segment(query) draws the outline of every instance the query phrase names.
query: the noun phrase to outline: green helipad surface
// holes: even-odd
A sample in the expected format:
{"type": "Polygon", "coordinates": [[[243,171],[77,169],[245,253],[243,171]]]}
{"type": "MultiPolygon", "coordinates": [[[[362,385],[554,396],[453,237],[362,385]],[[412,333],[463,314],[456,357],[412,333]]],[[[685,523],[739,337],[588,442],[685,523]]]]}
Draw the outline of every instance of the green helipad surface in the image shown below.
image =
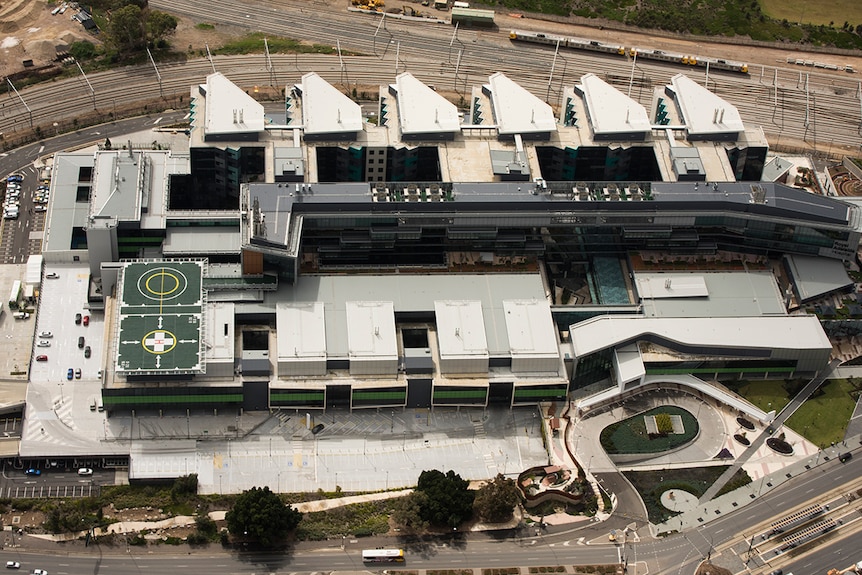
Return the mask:
{"type": "Polygon", "coordinates": [[[118,372],[133,373],[186,373],[203,371],[200,330],[203,305],[202,278],[204,262],[186,262],[161,261],[129,264],[124,268],[120,292],[120,305],[116,368],[118,372]]]}

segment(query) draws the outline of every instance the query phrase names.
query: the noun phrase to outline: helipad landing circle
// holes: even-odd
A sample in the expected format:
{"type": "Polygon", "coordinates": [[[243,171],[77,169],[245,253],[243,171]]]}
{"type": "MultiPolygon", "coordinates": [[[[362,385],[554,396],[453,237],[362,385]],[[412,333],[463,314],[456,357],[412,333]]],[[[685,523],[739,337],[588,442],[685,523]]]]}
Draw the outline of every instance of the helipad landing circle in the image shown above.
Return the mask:
{"type": "Polygon", "coordinates": [[[177,346],[177,338],[173,333],[167,330],[157,329],[149,332],[142,338],[141,343],[143,348],[151,354],[160,355],[171,351],[177,346]]]}
{"type": "Polygon", "coordinates": [[[184,273],[174,268],[166,267],[159,267],[148,270],[138,278],[138,290],[143,297],[156,301],[162,302],[179,297],[188,288],[188,280],[184,273]]]}

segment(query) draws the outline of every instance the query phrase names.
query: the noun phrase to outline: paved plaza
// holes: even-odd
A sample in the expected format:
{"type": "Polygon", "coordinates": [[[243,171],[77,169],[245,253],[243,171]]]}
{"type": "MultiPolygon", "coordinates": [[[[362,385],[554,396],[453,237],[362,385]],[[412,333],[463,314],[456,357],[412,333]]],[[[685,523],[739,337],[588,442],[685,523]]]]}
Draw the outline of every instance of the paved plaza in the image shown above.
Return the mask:
{"type": "Polygon", "coordinates": [[[309,430],[307,413],[282,411],[267,417],[259,414],[237,418],[219,418],[221,424],[201,433],[199,418],[139,417],[133,422],[132,463],[131,476],[166,477],[197,472],[201,493],[234,493],[264,484],[283,492],[333,491],[338,486],[349,492],[391,489],[414,485],[423,469],[453,470],[466,479],[485,479],[501,473],[512,478],[528,467],[548,464],[548,455],[543,445],[539,424],[533,410],[496,409],[379,410],[329,412],[311,417],[311,423],[324,425],[324,430],[315,435],[309,430]],[[224,432],[226,422],[240,424],[236,432],[224,432]],[[187,437],[187,425],[193,425],[192,438],[187,437]]]}

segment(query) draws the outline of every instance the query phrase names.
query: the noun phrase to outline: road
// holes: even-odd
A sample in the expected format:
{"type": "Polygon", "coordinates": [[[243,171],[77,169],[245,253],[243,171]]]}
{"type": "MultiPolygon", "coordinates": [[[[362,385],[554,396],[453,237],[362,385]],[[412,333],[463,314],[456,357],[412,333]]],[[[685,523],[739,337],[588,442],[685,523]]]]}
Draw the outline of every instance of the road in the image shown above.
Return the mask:
{"type": "MultiPolygon", "coordinates": [[[[576,528],[552,527],[538,536],[531,530],[480,533],[467,536],[393,540],[389,539],[345,540],[344,550],[340,541],[299,543],[283,555],[240,554],[223,551],[216,547],[189,554],[178,554],[161,548],[155,552],[117,546],[94,546],[77,554],[58,557],[52,554],[25,552],[26,546],[7,551],[7,555],[22,562],[25,569],[43,568],[53,575],[63,575],[88,572],[136,575],[144,570],[174,572],[180,569],[195,573],[214,573],[306,572],[342,570],[364,570],[360,556],[361,548],[382,545],[403,547],[407,555],[406,569],[499,567],[615,563],[625,554],[631,568],[636,563],[638,573],[691,574],[701,560],[709,556],[720,566],[727,556],[737,558],[758,526],[781,517],[788,509],[811,500],[822,500],[822,494],[840,485],[858,480],[862,472],[862,456],[842,464],[833,458],[830,463],[789,482],[748,505],[689,532],[656,539],[630,537],[623,546],[612,545],[607,539],[608,524],[580,523],[576,528]]],[[[832,540],[809,556],[791,559],[791,563],[782,565],[786,573],[792,570],[795,575],[823,575],[823,565],[835,566],[836,558],[847,564],[858,550],[858,536],[838,540],[833,531],[832,540]]],[[[774,567],[756,560],[750,567],[756,572],[768,572],[774,567]]]]}
{"type": "MultiPolygon", "coordinates": [[[[392,81],[396,73],[407,70],[428,84],[465,95],[474,84],[484,83],[492,72],[501,71],[553,104],[559,101],[562,87],[574,83],[582,74],[592,71],[627,92],[630,77],[634,79],[632,96],[645,105],[651,104],[653,86],[665,85],[674,74],[683,71],[702,83],[706,72],[639,60],[635,66],[623,57],[570,51],[560,53],[555,64],[553,48],[511,43],[505,31],[458,31],[440,24],[400,21],[345,12],[310,11],[303,4],[233,3],[224,1],[154,0],[153,7],[211,22],[237,25],[247,21],[252,29],[341,47],[343,53],[365,54],[342,57],[310,54],[272,55],[272,70],[263,55],[214,58],[213,64],[203,59],[180,64],[160,64],[158,78],[151,66],[131,67],[88,75],[93,92],[81,77],[26,88],[20,92],[30,111],[16,99],[7,100],[0,122],[0,131],[13,135],[24,126],[49,125],[57,119],[72,118],[84,110],[96,110],[108,117],[118,104],[188,94],[190,86],[200,82],[214,67],[240,86],[281,86],[298,81],[304,72],[315,71],[334,84],[344,87],[381,85],[392,81]],[[55,93],[64,93],[64,105],[57,106],[55,93]]],[[[774,144],[803,141],[812,152],[833,145],[859,149],[862,114],[858,80],[846,74],[811,72],[801,76],[799,69],[758,67],[748,76],[710,71],[708,88],[737,105],[745,123],[761,125],[774,144]]]]}

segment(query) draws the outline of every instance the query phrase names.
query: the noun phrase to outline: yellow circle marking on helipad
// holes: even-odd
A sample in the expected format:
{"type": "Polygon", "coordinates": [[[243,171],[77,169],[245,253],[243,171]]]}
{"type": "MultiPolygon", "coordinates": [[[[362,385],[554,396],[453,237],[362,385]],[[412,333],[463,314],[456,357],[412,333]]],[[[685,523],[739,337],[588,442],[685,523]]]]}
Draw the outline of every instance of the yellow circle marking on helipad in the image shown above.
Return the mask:
{"type": "Polygon", "coordinates": [[[170,294],[177,290],[180,285],[179,278],[175,275],[162,270],[152,274],[146,279],[145,286],[150,293],[159,296],[165,296],[170,294]],[[161,284],[157,290],[150,286],[152,280],[158,276],[161,280],[161,284]],[[165,277],[173,278],[173,286],[170,290],[165,289],[165,277]]]}

